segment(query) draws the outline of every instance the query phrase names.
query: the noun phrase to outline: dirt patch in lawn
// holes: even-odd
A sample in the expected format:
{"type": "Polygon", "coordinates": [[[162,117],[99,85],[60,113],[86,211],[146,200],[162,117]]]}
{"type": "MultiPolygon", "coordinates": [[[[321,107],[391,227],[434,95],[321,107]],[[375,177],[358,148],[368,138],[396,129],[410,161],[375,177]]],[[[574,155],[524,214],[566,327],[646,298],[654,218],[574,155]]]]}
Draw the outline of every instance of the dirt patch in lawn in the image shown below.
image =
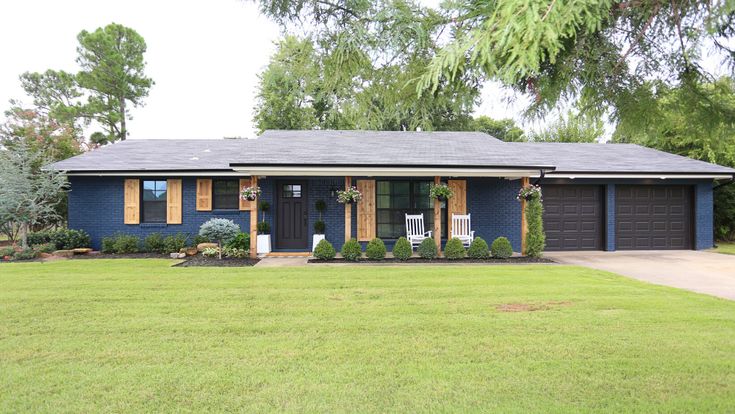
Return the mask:
{"type": "Polygon", "coordinates": [[[552,260],[547,258],[537,258],[518,256],[505,259],[492,258],[486,259],[470,259],[470,258],[450,260],[445,258],[429,259],[425,259],[418,257],[413,257],[404,261],[393,258],[386,258],[382,260],[374,260],[363,258],[357,261],[348,261],[343,258],[337,258],[329,260],[309,259],[307,263],[349,263],[372,264],[388,263],[391,264],[519,264],[542,263],[556,263],[552,260]]]}
{"type": "Polygon", "coordinates": [[[214,267],[243,267],[252,266],[258,263],[259,259],[239,258],[224,258],[222,259],[205,257],[201,255],[192,256],[177,264],[173,267],[199,267],[203,266],[214,267]]]}
{"type": "Polygon", "coordinates": [[[534,303],[515,303],[503,304],[496,306],[496,310],[503,312],[531,312],[538,311],[549,310],[553,308],[564,306],[570,306],[572,302],[566,301],[550,301],[548,302],[532,304],[534,303]]]}

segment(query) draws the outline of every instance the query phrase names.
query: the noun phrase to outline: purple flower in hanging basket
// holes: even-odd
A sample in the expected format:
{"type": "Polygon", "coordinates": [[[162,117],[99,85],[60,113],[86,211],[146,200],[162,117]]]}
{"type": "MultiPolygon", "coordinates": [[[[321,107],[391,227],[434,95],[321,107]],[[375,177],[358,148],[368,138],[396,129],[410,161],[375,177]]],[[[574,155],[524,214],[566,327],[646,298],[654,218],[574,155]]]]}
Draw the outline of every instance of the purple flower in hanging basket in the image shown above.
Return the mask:
{"type": "Polygon", "coordinates": [[[362,194],[354,185],[345,190],[337,191],[337,201],[342,204],[353,204],[359,202],[362,198],[362,194]]]}

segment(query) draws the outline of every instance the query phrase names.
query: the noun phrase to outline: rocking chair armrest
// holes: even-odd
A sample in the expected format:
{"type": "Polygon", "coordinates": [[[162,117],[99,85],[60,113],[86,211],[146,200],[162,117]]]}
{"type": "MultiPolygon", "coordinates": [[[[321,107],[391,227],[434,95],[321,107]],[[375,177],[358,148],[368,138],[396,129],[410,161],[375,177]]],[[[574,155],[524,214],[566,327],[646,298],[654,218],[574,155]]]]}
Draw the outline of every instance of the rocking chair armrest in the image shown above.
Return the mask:
{"type": "Polygon", "coordinates": [[[470,231],[470,237],[473,238],[474,238],[475,231],[470,231]]]}
{"type": "Polygon", "coordinates": [[[426,237],[432,237],[432,231],[428,231],[425,233],[426,237]]]}

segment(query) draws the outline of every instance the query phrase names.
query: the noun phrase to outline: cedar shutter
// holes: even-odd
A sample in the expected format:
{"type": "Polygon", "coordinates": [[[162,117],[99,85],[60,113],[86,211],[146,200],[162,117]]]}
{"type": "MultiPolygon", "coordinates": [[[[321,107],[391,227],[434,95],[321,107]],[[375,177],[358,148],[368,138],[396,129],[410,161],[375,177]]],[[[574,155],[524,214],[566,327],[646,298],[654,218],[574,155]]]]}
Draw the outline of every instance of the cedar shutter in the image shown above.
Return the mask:
{"type": "Polygon", "coordinates": [[[357,203],[357,233],[358,241],[369,241],[376,237],[376,223],[375,180],[359,180],[357,183],[357,189],[361,192],[362,196],[361,201],[357,203]]]}
{"type": "Polygon", "coordinates": [[[182,179],[167,179],[167,224],[182,224],[182,179]]]}
{"type": "Polygon", "coordinates": [[[448,200],[447,209],[447,215],[448,221],[451,221],[452,214],[462,215],[467,214],[466,193],[467,184],[465,180],[448,180],[448,185],[454,195],[448,200]]]}
{"type": "Polygon", "coordinates": [[[254,201],[243,200],[240,194],[245,187],[251,187],[251,181],[248,177],[247,179],[239,179],[239,190],[238,194],[239,202],[239,211],[245,211],[252,210],[254,206],[253,207],[254,201]]]}
{"type": "Polygon", "coordinates": [[[197,179],[196,204],[196,211],[212,211],[212,179],[197,179]]]}
{"type": "Polygon", "coordinates": [[[124,179],[124,224],[139,224],[140,220],[140,179],[124,179]]]}

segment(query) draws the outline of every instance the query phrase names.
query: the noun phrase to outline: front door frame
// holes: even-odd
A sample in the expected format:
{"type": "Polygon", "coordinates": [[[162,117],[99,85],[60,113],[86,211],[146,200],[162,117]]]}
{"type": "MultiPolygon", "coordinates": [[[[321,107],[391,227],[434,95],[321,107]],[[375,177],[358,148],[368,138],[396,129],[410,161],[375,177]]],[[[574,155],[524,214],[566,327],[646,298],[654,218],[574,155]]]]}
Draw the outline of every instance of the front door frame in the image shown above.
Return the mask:
{"type": "Polygon", "coordinates": [[[284,179],[275,181],[276,189],[275,189],[276,213],[274,220],[275,224],[274,239],[275,250],[298,251],[309,251],[309,213],[308,190],[308,181],[303,179],[284,179]],[[303,203],[303,212],[304,218],[303,222],[304,240],[303,246],[283,246],[284,241],[279,235],[280,228],[285,224],[281,220],[282,198],[283,184],[296,184],[301,185],[301,199],[303,203]]]}

